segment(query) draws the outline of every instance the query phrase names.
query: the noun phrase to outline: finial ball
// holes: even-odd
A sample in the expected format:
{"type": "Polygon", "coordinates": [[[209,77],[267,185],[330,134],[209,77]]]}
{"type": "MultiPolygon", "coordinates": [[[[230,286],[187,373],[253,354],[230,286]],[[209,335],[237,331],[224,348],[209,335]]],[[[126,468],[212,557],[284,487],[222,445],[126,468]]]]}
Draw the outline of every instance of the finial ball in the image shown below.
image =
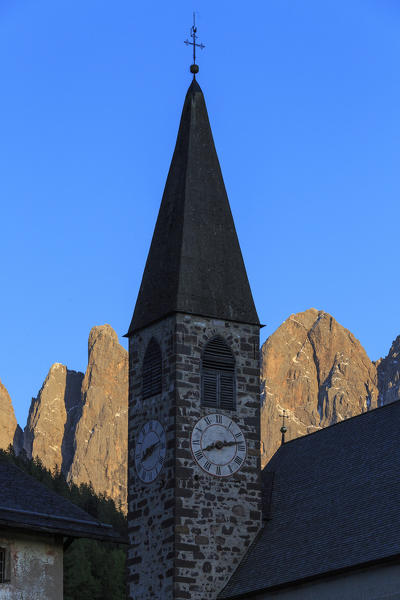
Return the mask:
{"type": "Polygon", "coordinates": [[[197,74],[199,71],[199,66],[196,64],[192,64],[190,67],[190,72],[193,74],[197,74]]]}

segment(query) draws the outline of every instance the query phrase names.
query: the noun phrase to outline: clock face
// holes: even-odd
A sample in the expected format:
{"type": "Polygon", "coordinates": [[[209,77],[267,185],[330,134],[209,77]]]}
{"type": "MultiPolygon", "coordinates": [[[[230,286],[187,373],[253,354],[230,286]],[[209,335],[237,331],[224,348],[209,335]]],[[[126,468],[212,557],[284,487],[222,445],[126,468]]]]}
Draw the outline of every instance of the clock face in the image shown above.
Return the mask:
{"type": "Polygon", "coordinates": [[[225,415],[217,414],[209,414],[198,421],[192,432],[191,439],[191,447],[194,458],[200,467],[209,474],[220,477],[227,477],[239,470],[245,460],[247,450],[245,438],[239,426],[231,419],[225,415]]]}
{"type": "Polygon", "coordinates": [[[156,420],[149,420],[141,429],[137,437],[135,452],[135,464],[138,477],[144,482],[149,483],[155,480],[162,469],[166,453],[166,435],[163,426],[156,420]]]}

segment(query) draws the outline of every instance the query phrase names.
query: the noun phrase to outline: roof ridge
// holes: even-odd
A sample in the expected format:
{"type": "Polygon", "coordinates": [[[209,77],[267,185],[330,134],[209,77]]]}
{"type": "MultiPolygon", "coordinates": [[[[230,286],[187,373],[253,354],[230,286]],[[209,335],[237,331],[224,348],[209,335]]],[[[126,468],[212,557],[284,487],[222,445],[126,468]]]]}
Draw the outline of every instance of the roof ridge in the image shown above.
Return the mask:
{"type": "Polygon", "coordinates": [[[319,434],[334,427],[341,425],[358,418],[373,414],[377,411],[397,404],[398,402],[400,406],[400,400],[396,400],[396,401],[374,408],[352,416],[332,424],[309,433],[292,439],[285,442],[283,446],[281,444],[280,448],[276,451],[279,452],[282,447],[292,443],[307,438],[316,434],[319,434]]]}

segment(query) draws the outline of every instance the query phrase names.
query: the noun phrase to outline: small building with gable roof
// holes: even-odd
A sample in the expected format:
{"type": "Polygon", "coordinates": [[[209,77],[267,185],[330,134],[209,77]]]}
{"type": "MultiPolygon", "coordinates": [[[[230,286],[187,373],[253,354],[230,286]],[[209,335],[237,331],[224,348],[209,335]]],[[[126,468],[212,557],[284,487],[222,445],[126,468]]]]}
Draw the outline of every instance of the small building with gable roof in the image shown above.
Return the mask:
{"type": "Polygon", "coordinates": [[[71,502],[52,491],[10,462],[2,457],[0,461],[0,600],[63,600],[63,552],[73,539],[85,538],[122,543],[127,542],[109,525],[102,523],[71,502]]]}

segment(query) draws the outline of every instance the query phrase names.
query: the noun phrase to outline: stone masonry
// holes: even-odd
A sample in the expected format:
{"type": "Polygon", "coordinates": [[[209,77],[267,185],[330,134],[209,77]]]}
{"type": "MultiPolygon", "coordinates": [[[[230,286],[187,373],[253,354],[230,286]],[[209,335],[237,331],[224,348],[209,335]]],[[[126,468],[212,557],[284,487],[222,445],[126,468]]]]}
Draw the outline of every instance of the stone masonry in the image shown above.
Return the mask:
{"type": "Polygon", "coordinates": [[[127,558],[129,598],[147,600],[158,598],[173,599],[174,543],[175,429],[175,366],[174,341],[175,320],[172,316],[160,322],[143,330],[129,339],[129,428],[128,451],[128,526],[130,545],[127,558]],[[163,468],[156,480],[149,484],[143,483],[137,476],[134,459],[136,435],[144,424],[151,418],[156,419],[162,424],[166,432],[167,442],[167,450],[163,468]],[[153,336],[160,345],[163,358],[162,371],[162,393],[142,401],[142,377],[141,368],[147,345],[153,336]]]}
{"type": "Polygon", "coordinates": [[[139,331],[130,338],[129,500],[129,530],[131,541],[128,559],[130,600],[214,599],[224,586],[261,526],[259,356],[259,327],[215,319],[177,313],[139,331]],[[247,444],[247,457],[241,469],[230,478],[217,478],[203,471],[194,460],[190,448],[190,433],[201,417],[214,412],[225,414],[234,420],[243,431],[247,444]],[[214,335],[221,335],[232,349],[236,362],[236,383],[237,407],[235,411],[200,407],[201,373],[201,357],[204,346],[214,335]],[[167,454],[163,469],[155,481],[145,485],[137,478],[134,462],[135,436],[145,422],[153,417],[162,423],[167,433],[167,454]],[[152,336],[160,343],[163,356],[163,380],[162,393],[145,401],[141,399],[141,369],[144,353],[152,336]]]}

